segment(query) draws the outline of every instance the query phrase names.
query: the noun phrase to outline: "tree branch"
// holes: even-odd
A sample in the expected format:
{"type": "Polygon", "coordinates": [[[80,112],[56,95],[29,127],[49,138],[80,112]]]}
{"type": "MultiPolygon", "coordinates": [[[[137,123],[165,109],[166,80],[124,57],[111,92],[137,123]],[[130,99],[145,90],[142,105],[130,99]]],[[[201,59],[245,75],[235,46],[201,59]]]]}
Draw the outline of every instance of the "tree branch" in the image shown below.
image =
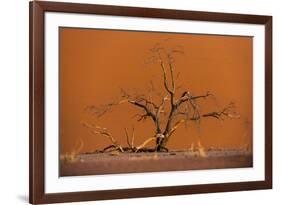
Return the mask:
{"type": "Polygon", "coordinates": [[[191,93],[187,92],[189,91],[185,91],[177,101],[176,103],[175,103],[178,108],[183,102],[185,102],[189,100],[194,100],[202,98],[206,98],[212,95],[210,92],[208,92],[204,95],[193,96],[189,94],[191,93]]]}
{"type": "Polygon", "coordinates": [[[146,140],[140,145],[137,147],[135,152],[137,152],[144,147],[149,143],[154,140],[156,140],[155,136],[151,137],[146,140]]]}
{"type": "Polygon", "coordinates": [[[160,64],[160,65],[162,69],[164,84],[164,86],[167,92],[170,93],[171,97],[173,95],[173,91],[169,88],[168,82],[167,75],[164,63],[161,59],[160,64]]]}
{"type": "Polygon", "coordinates": [[[110,132],[108,132],[106,128],[103,128],[98,126],[94,126],[84,122],[84,123],[81,124],[86,127],[91,129],[90,132],[90,133],[94,134],[98,134],[105,137],[110,140],[113,146],[118,149],[122,152],[124,152],[123,148],[118,143],[116,139],[112,136],[110,132]]]}
{"type": "MultiPolygon", "coordinates": [[[[207,113],[189,118],[189,120],[198,120],[202,118],[212,117],[218,119],[223,119],[224,116],[233,119],[237,119],[241,116],[234,111],[235,107],[235,105],[234,103],[230,103],[224,108],[220,111],[216,111],[207,113]]],[[[184,112],[180,112],[177,114],[181,114],[186,115],[186,113],[184,112]]]]}

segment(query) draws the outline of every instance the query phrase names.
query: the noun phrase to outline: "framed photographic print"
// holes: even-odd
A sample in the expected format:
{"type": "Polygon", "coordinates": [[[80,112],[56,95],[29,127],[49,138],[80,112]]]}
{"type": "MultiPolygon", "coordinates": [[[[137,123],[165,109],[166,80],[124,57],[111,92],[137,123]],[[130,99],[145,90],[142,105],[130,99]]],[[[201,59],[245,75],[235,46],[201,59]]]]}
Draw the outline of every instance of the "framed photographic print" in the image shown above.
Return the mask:
{"type": "Polygon", "coordinates": [[[30,203],[49,203],[187,194],[262,189],[272,188],[272,17],[268,16],[143,8],[35,1],[30,3],[30,203]]]}

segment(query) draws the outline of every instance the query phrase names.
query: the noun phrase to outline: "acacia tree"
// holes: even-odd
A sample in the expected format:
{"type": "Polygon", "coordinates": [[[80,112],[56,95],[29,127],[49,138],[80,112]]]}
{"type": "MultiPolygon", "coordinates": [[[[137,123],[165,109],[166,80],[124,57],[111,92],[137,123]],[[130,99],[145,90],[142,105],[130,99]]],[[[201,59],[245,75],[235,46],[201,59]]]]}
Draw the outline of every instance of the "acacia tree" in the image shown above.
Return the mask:
{"type": "MultiPolygon", "coordinates": [[[[132,94],[121,88],[120,100],[99,106],[94,105],[87,107],[88,111],[97,116],[100,117],[111,111],[113,107],[126,103],[139,109],[142,112],[135,115],[138,116],[138,121],[144,121],[149,119],[154,125],[155,129],[154,133],[138,146],[134,145],[135,134],[133,129],[131,140],[127,129],[125,129],[125,134],[127,138],[128,147],[122,147],[107,129],[97,126],[91,125],[87,123],[83,123],[83,125],[91,129],[91,134],[98,134],[108,138],[112,143],[102,151],[110,149],[117,150],[122,152],[127,151],[131,151],[135,152],[140,151],[168,151],[166,146],[171,137],[180,125],[189,121],[195,121],[198,125],[203,118],[212,118],[222,120],[226,117],[229,118],[239,118],[239,115],[235,111],[235,106],[233,102],[220,109],[202,114],[199,105],[201,99],[208,99],[214,95],[209,92],[201,95],[194,95],[187,89],[180,89],[176,82],[179,76],[176,72],[175,55],[178,54],[184,54],[182,47],[164,47],[157,43],[153,48],[149,50],[151,56],[146,60],[146,64],[152,64],[157,65],[161,70],[162,87],[164,95],[160,96],[160,100],[157,101],[144,94],[132,94]],[[153,149],[144,148],[146,145],[155,140],[155,145],[153,149]]],[[[154,91],[152,84],[152,90],[154,91]]]]}

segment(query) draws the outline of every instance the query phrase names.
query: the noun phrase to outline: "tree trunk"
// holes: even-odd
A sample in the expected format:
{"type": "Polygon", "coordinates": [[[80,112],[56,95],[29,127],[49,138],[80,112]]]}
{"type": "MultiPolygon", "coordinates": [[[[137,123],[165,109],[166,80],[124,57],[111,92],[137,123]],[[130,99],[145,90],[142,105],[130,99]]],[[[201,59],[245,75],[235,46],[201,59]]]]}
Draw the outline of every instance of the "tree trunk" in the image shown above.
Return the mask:
{"type": "Polygon", "coordinates": [[[156,144],[156,148],[154,149],[158,152],[163,150],[167,151],[168,150],[165,146],[167,142],[166,136],[162,134],[158,134],[164,137],[157,137],[156,144]]]}

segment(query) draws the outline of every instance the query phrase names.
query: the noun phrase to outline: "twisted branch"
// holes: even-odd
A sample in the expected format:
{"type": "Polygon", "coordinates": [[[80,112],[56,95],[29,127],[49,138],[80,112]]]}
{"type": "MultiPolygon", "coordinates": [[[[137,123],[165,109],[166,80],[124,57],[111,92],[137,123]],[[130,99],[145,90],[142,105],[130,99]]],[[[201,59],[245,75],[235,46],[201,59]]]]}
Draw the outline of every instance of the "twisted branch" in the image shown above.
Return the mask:
{"type": "Polygon", "coordinates": [[[93,114],[99,117],[111,111],[113,107],[125,103],[127,103],[142,110],[142,114],[135,114],[138,118],[137,121],[143,121],[150,117],[155,126],[155,132],[154,136],[149,138],[137,147],[134,146],[134,128],[132,135],[131,140],[127,129],[125,127],[125,133],[127,141],[128,147],[122,148],[113,137],[105,128],[98,129],[93,133],[99,134],[108,138],[112,144],[108,149],[113,147],[119,150],[139,151],[145,147],[149,143],[155,140],[156,142],[155,150],[160,151],[165,148],[167,142],[180,125],[189,121],[195,121],[199,126],[201,118],[207,118],[209,117],[222,120],[226,117],[231,118],[239,118],[239,115],[235,111],[234,103],[230,103],[226,107],[219,111],[214,111],[203,114],[200,113],[199,105],[198,103],[199,99],[208,99],[208,97],[213,96],[210,92],[206,92],[206,94],[200,95],[192,95],[187,89],[180,95],[177,94],[180,86],[176,87],[176,81],[179,77],[179,73],[175,77],[175,59],[173,55],[176,53],[183,54],[182,48],[168,49],[160,46],[160,44],[156,44],[150,51],[152,55],[149,61],[158,62],[161,68],[163,84],[163,88],[166,94],[158,103],[152,100],[151,92],[154,91],[154,86],[151,80],[150,83],[151,87],[148,92],[148,96],[135,94],[130,94],[123,89],[121,89],[121,99],[116,102],[106,104],[99,107],[93,106],[87,107],[87,110],[91,111],[93,114]],[[185,116],[174,123],[176,116],[183,115],[185,116]],[[168,99],[170,102],[170,107],[165,109],[165,104],[168,99]],[[161,121],[162,117],[167,118],[161,121]],[[164,112],[164,116],[160,114],[164,112]]]}

